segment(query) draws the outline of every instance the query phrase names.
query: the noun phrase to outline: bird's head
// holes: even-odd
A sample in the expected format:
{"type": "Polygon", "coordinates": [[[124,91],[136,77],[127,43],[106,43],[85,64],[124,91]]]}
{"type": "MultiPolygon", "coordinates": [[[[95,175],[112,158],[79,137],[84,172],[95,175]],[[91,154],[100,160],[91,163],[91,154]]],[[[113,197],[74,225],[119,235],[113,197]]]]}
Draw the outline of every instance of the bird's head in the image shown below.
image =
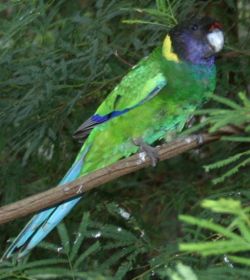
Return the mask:
{"type": "Polygon", "coordinates": [[[177,25],[169,31],[172,48],[177,57],[182,60],[186,61],[193,64],[204,64],[206,65],[213,64],[215,55],[222,50],[224,43],[224,37],[221,24],[213,19],[209,17],[205,17],[201,18],[193,18],[189,20],[183,22],[177,25]]]}

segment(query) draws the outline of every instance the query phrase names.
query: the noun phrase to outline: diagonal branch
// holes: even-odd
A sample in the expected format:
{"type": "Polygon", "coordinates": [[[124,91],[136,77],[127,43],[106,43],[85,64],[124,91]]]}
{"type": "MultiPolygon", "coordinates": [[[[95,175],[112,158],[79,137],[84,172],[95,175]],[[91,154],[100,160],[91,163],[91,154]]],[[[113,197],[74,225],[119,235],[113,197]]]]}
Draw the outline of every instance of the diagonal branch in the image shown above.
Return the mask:
{"type": "MultiPolygon", "coordinates": [[[[74,197],[79,196],[85,192],[125,175],[146,167],[150,165],[150,161],[148,157],[141,153],[138,153],[128,158],[119,161],[111,165],[80,178],[70,183],[52,188],[48,190],[7,205],[0,208],[0,224],[3,224],[19,218],[52,206],[74,197]]],[[[203,134],[190,136],[176,140],[168,144],[164,144],[156,148],[158,151],[160,161],[172,158],[187,151],[220,139],[221,136],[230,133],[230,134],[235,132],[226,130],[218,134],[210,135],[205,133],[203,134]],[[203,138],[202,144],[197,140],[203,138]]]]}

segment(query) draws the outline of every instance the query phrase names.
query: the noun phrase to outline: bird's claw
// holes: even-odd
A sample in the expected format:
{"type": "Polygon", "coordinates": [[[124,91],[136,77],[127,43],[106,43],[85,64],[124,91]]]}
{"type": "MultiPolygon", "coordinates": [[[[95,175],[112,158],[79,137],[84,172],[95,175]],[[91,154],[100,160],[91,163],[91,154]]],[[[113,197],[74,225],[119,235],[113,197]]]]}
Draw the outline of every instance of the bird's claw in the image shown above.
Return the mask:
{"type": "Polygon", "coordinates": [[[133,139],[133,143],[140,148],[140,151],[145,153],[147,155],[151,162],[151,164],[154,168],[156,166],[158,161],[159,161],[159,155],[157,150],[153,147],[144,142],[141,138],[136,138],[138,139],[133,139]]]}
{"type": "Polygon", "coordinates": [[[197,145],[202,145],[204,142],[204,138],[202,134],[195,134],[190,136],[184,137],[183,136],[178,138],[177,140],[179,141],[183,141],[183,140],[188,144],[194,141],[195,141],[197,145]]]}
{"type": "Polygon", "coordinates": [[[194,136],[197,144],[200,145],[202,145],[204,142],[204,138],[202,134],[195,134],[194,136]]]}

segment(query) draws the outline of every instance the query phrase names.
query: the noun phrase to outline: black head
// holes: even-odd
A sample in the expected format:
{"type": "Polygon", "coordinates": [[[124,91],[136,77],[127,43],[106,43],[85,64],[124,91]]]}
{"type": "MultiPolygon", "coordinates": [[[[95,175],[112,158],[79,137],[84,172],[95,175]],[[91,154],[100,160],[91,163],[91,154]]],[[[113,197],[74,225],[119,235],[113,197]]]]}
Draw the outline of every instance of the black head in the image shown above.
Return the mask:
{"type": "Polygon", "coordinates": [[[217,53],[223,48],[224,42],[224,37],[221,24],[213,19],[209,17],[204,17],[202,18],[193,18],[189,20],[183,22],[175,26],[169,33],[171,38],[173,49],[180,59],[195,64],[213,64],[215,55],[217,53]]]}

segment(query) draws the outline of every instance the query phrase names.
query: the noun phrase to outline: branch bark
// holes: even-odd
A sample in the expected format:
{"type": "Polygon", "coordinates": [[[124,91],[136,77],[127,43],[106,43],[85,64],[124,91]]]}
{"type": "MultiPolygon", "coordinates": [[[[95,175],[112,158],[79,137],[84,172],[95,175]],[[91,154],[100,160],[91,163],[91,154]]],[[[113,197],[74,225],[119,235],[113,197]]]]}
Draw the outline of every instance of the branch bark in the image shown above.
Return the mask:
{"type": "MultiPolygon", "coordinates": [[[[146,167],[150,165],[150,161],[149,158],[141,153],[138,153],[128,158],[119,161],[111,165],[80,178],[70,183],[52,188],[48,190],[7,205],[0,208],[0,224],[3,224],[12,221],[16,219],[55,205],[64,201],[80,195],[92,189],[114,180],[120,177],[146,167]]],[[[168,144],[164,144],[155,148],[159,151],[158,152],[160,161],[172,158],[187,151],[220,139],[220,137],[229,133],[227,131],[220,134],[210,135],[205,133],[199,135],[203,140],[201,145],[198,140],[197,135],[186,137],[180,140],[176,140],[168,144]]]]}

